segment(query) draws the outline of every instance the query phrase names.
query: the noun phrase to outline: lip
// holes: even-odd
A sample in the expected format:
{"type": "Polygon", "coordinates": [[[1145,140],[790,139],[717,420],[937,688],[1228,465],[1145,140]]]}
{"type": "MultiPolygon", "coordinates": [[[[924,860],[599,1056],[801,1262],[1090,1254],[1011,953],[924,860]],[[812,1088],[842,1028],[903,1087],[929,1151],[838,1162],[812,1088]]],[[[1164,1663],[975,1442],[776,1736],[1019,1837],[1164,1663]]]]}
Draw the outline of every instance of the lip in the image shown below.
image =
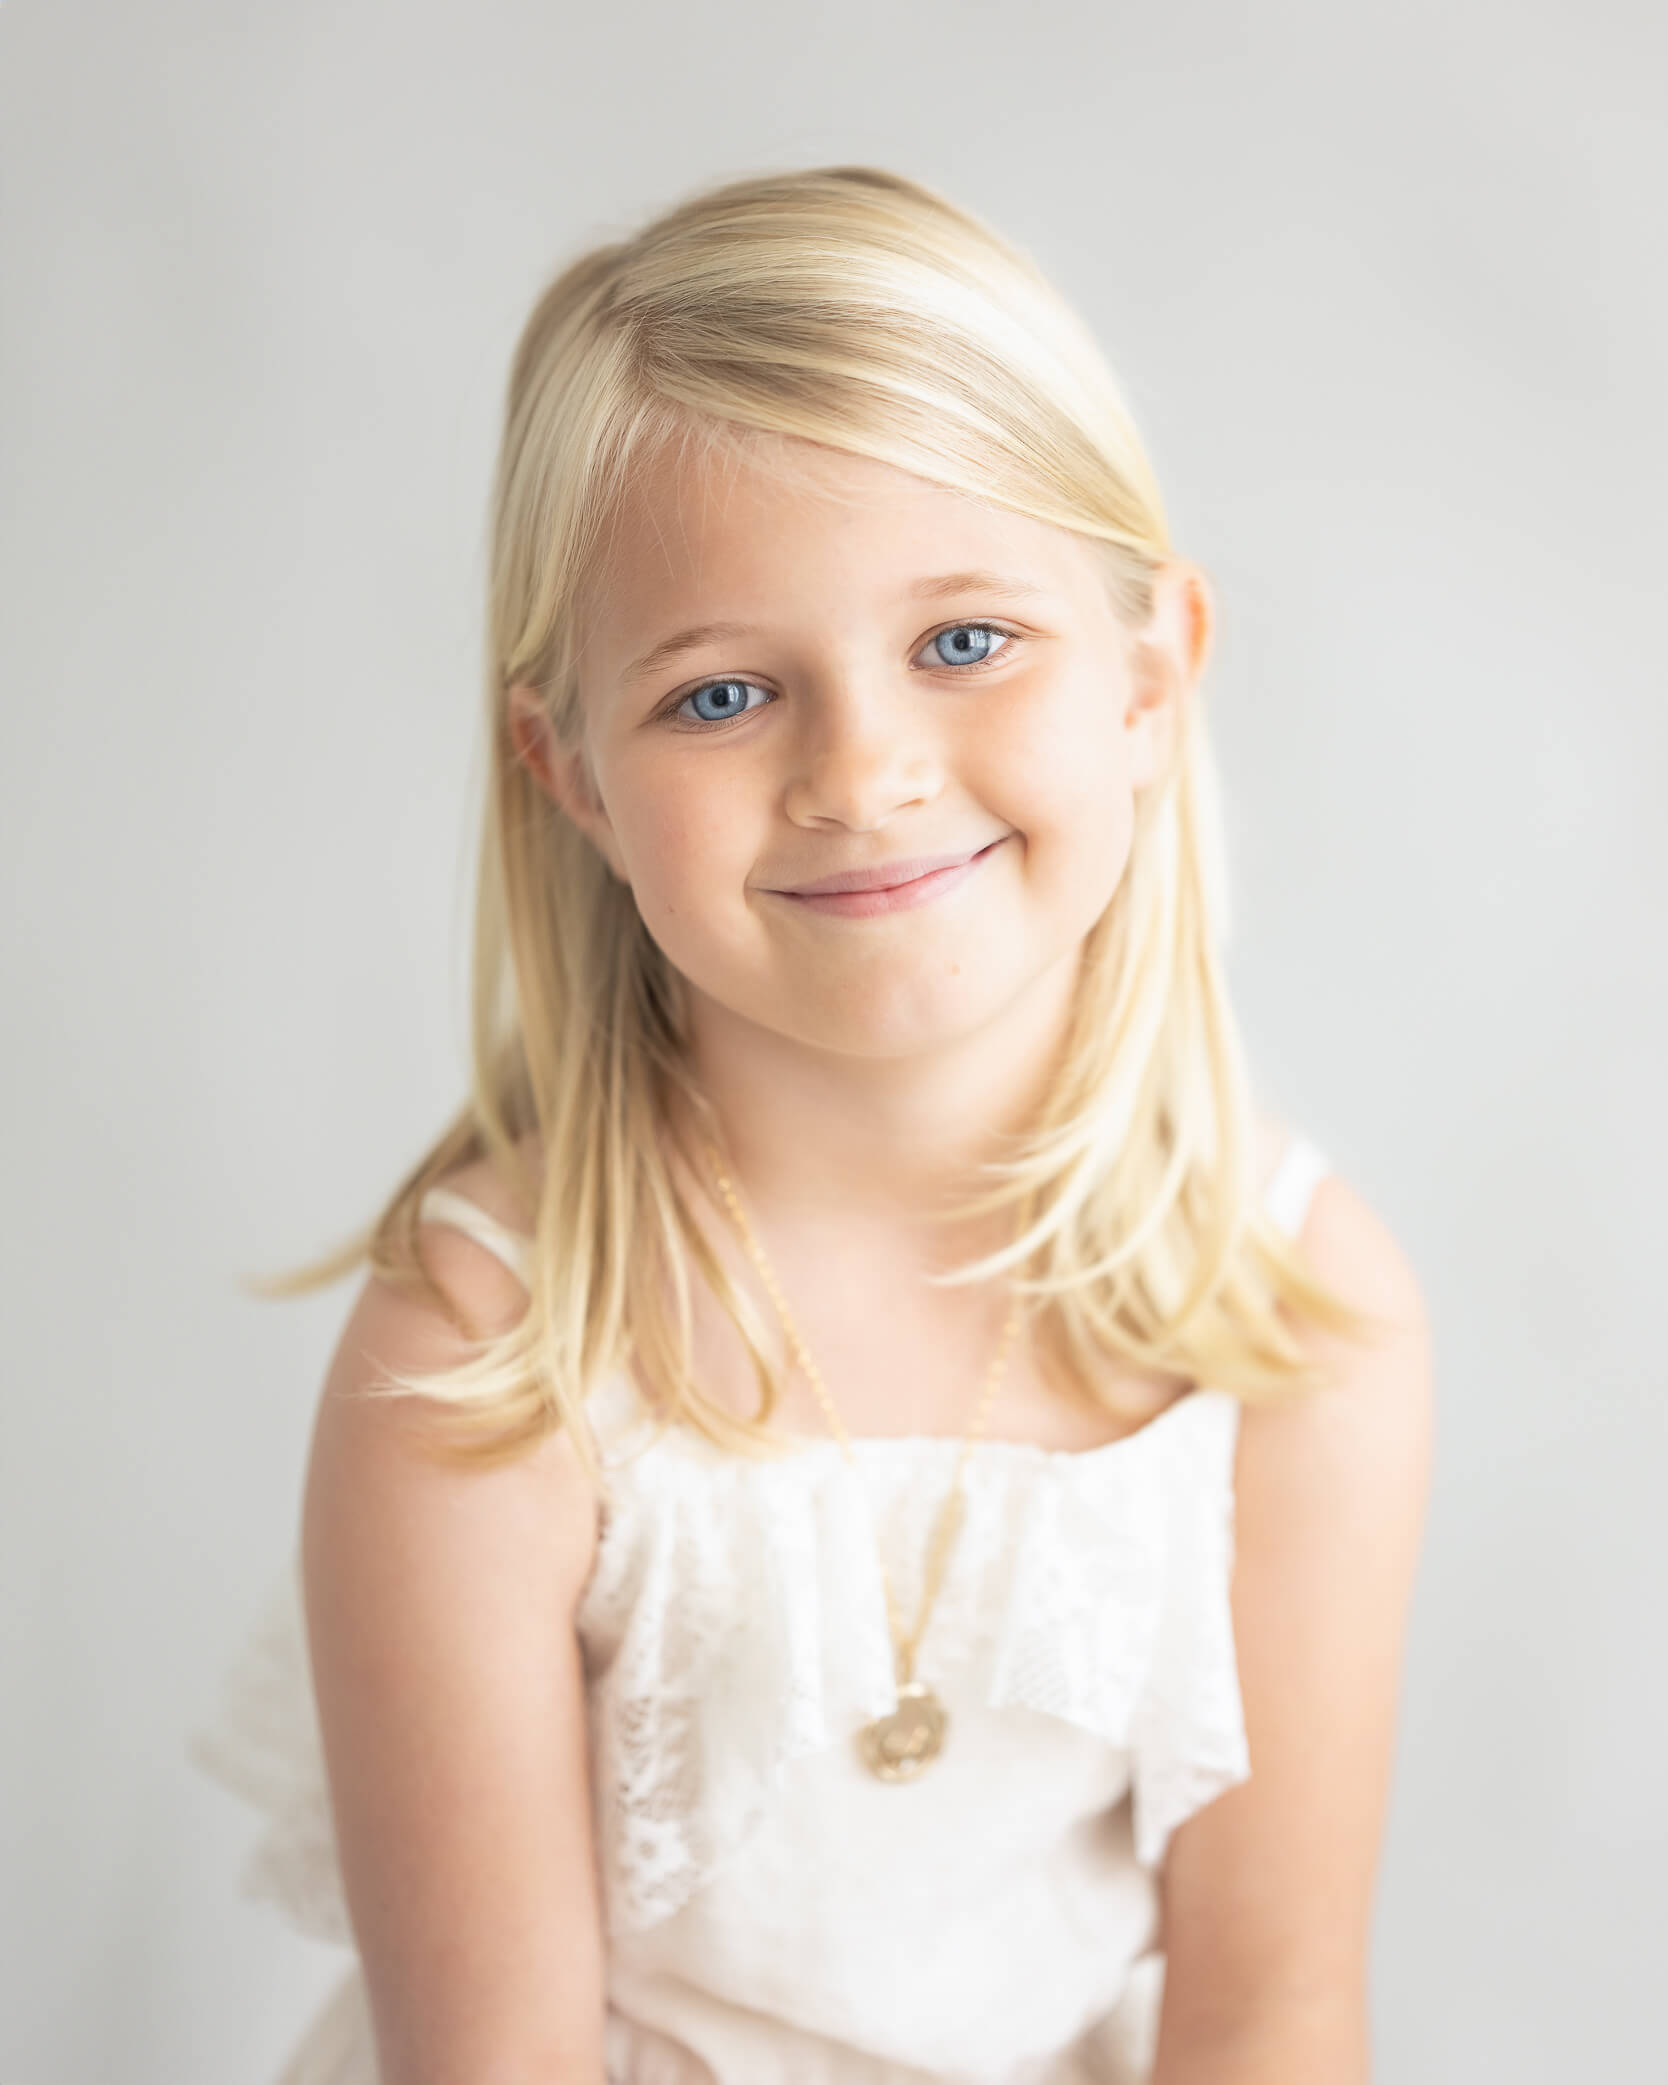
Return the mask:
{"type": "Polygon", "coordinates": [[[971,852],[893,862],[862,871],[844,872],[807,886],[773,893],[803,908],[839,916],[870,917],[911,908],[930,901],[965,881],[1009,835],[1005,835],[971,852]]]}
{"type": "Polygon", "coordinates": [[[996,843],[992,841],[974,849],[951,854],[900,860],[863,869],[838,873],[800,886],[784,887],[776,894],[797,897],[810,897],[899,887],[941,870],[961,867],[996,843]]]}

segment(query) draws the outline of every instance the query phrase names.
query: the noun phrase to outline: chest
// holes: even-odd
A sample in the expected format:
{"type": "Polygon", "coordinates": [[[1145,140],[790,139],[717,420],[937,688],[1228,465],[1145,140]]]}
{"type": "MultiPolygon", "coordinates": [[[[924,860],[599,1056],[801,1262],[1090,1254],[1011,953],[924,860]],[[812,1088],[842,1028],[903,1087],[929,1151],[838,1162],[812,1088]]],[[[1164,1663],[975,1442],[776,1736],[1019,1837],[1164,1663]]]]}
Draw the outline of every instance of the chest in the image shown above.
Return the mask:
{"type": "MultiPolygon", "coordinates": [[[[993,1290],[942,1290],[877,1267],[847,1280],[804,1285],[790,1305],[799,1335],[844,1429],[854,1439],[936,1435],[959,1440],[969,1427],[998,1355],[1008,1298],[993,1290]]],[[[1193,1386],[1183,1377],[1108,1364],[1088,1379],[1063,1367],[1038,1335],[1022,1328],[997,1376],[981,1436],[1074,1453],[1091,1450],[1138,1431],[1193,1386]]],[[[757,1373],[735,1325],[704,1287],[694,1297],[693,1376],[702,1394],[738,1417],[755,1417],[760,1397],[757,1373]]],[[[834,1430],[773,1309],[765,1302],[761,1316],[767,1354],[778,1375],[782,1396],[770,1423],[775,1431],[829,1439],[834,1430]]]]}

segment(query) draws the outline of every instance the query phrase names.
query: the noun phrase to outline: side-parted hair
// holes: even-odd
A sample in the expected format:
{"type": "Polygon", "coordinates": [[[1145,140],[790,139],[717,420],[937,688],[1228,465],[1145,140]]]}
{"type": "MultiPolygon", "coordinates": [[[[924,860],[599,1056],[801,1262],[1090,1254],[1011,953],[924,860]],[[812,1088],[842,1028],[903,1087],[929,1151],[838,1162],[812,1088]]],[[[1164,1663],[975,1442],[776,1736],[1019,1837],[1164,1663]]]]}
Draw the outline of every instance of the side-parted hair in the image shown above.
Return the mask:
{"type": "MultiPolygon", "coordinates": [[[[1103,545],[1110,597],[1132,630],[1143,628],[1170,544],[1160,493],[1114,377],[1092,335],[1027,257],[927,187],[873,167],[828,167],[737,180],[694,196],[622,242],[598,246],[562,271],[537,300],[513,356],[492,508],[485,678],[490,759],[475,919],[471,1098],[368,1227],[328,1256],[253,1285],[266,1294],[301,1294],[361,1265],[441,1299],[420,1258],[418,1206],[428,1188],[483,1158],[535,1215],[528,1307],[516,1326],[448,1373],[387,1380],[372,1392],[434,1399],[448,1456],[485,1465],[512,1457],[566,1426],[594,1483],[607,1492],[585,1402],[600,1377],[628,1365],[653,1410],[740,1454],[770,1455],[779,1384],[765,1320],[713,1253],[665,1150],[674,1099],[724,1141],[688,1061],[682,980],[645,928],[632,894],[517,758],[509,728],[509,689],[531,683],[564,746],[582,742],[576,667],[583,597],[627,485],[663,447],[787,435],[876,460],[1103,545]],[[761,1389],[757,1415],[743,1421],[703,1396],[690,1365],[690,1268],[709,1283],[746,1344],[761,1389]]],[[[1063,1378],[1112,1411],[1093,1386],[1115,1358],[1267,1402],[1320,1386],[1290,1327],[1294,1314],[1357,1337],[1377,1322],[1323,1286],[1260,1206],[1252,1091],[1220,960],[1228,926],[1224,836],[1215,767],[1195,690],[1175,733],[1168,770],[1140,792],[1125,877],[1086,940],[1064,1047],[1044,1105],[949,1220],[1015,1212],[1014,1242],[938,1281],[1017,1280],[1063,1378]]]]}

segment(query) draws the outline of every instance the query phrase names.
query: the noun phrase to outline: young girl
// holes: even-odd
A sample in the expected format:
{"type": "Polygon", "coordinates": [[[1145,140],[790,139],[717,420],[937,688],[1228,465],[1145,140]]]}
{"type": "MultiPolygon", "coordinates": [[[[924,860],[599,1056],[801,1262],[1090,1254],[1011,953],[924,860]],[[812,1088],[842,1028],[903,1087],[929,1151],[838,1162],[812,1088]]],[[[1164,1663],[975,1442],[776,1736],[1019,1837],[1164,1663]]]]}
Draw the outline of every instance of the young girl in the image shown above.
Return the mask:
{"type": "Polygon", "coordinates": [[[288,2085],[1034,2085],[1353,2085],[1367,2077],[1369,1917],[1429,1454],[1429,1369],[1418,1286],[1396,1241],[1310,1143],[1257,1108],[1223,984],[1221,831],[1199,693],[1212,622],[1204,576],[1171,550],[1153,477],[1098,348],[1026,259],[929,190],[871,168],[829,168],[727,184],[574,263],[540,298],[515,353],[493,516],[487,692],[492,768],[479,882],[473,1096],[364,1236],[287,1287],[371,1265],[319,1401],[296,1573],[249,1652],[199,1756],[270,1813],[251,1875],[306,1930],[352,1943],[352,1970],[284,2074],[288,2085]]]}

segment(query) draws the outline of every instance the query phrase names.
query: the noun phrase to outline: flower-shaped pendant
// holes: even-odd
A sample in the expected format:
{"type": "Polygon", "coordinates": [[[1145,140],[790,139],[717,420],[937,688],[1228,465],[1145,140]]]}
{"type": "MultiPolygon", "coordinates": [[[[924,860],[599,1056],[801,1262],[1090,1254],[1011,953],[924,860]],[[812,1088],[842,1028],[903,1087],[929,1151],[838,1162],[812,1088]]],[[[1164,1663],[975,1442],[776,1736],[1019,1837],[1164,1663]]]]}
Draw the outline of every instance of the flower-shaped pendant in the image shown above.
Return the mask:
{"type": "Polygon", "coordinates": [[[859,1747],[866,1765],[879,1779],[895,1782],[915,1779],[942,1750],[948,1723],[947,1711],[931,1688],[920,1681],[911,1680],[898,1685],[898,1709],[866,1725],[858,1734],[859,1747]]]}

